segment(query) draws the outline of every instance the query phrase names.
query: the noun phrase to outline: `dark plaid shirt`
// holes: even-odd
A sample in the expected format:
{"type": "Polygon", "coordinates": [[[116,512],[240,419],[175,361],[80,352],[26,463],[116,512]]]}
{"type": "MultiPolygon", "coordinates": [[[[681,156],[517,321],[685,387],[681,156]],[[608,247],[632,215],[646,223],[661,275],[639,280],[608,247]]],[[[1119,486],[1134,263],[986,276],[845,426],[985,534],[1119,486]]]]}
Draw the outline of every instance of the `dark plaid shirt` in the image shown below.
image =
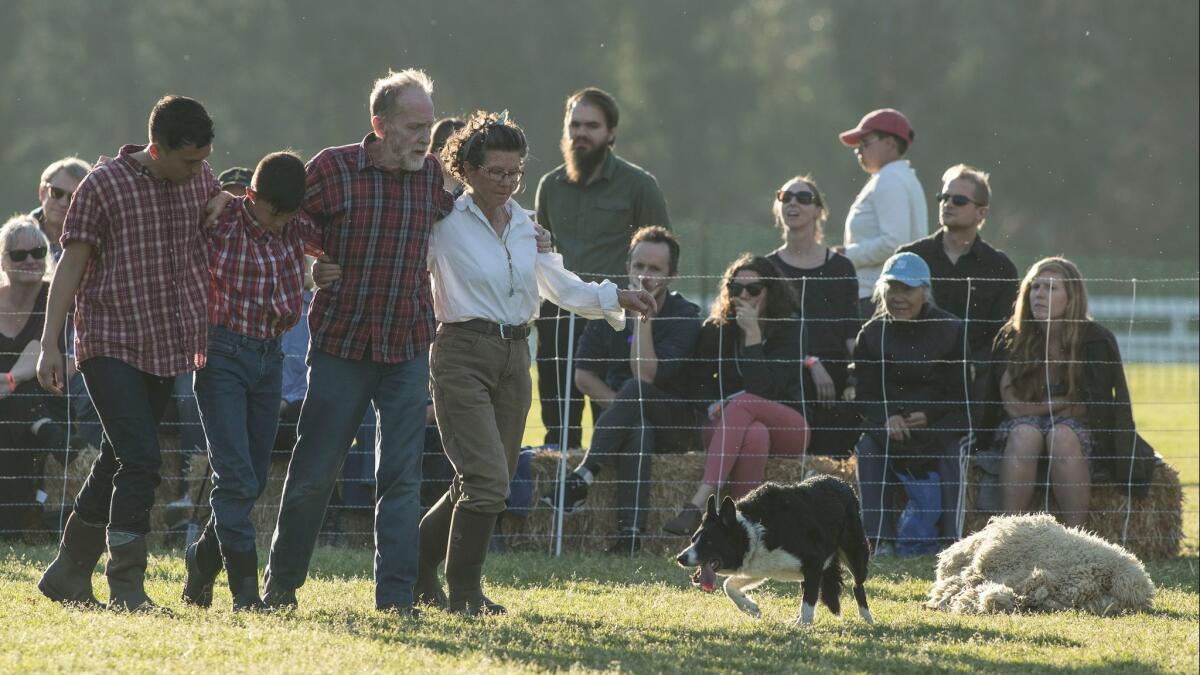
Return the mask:
{"type": "Polygon", "coordinates": [[[240,197],[228,203],[209,233],[209,258],[211,281],[209,293],[209,323],[240,334],[260,339],[277,338],[300,320],[303,306],[304,241],[312,237],[312,223],[302,211],[276,232],[268,231],[255,221],[247,197],[240,197]]]}
{"type": "Polygon", "coordinates": [[[434,324],[427,266],[428,243],[433,224],[451,212],[454,197],[444,190],[441,165],[433,155],[427,156],[423,168],[417,172],[387,171],[372,164],[366,145],[377,140],[372,132],[361,143],[325,149],[308,163],[304,208],[316,226],[313,245],[334,259],[341,269],[341,278],[329,288],[316,291],[308,318],[313,346],[340,358],[399,363],[423,354],[432,340],[434,324]]]}
{"type": "Polygon", "coordinates": [[[207,254],[204,226],[206,203],[221,191],[206,161],[201,173],[182,185],[154,177],[147,168],[131,156],[145,146],[125,145],[114,160],[101,159],[77,189],[65,219],[61,241],[64,247],[71,241],[84,241],[94,247],[75,294],[75,343],[77,364],[98,356],[113,357],[151,375],[168,376],[200,368],[205,364],[208,283],[207,254]]]}

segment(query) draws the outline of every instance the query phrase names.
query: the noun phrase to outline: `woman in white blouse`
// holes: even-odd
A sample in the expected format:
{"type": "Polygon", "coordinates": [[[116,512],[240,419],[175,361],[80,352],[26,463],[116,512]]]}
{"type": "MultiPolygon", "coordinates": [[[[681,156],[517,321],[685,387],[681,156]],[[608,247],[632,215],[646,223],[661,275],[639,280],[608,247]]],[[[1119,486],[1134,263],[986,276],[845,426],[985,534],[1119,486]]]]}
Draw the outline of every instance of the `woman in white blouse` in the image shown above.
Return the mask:
{"type": "Polygon", "coordinates": [[[507,612],[484,596],[479,582],[497,515],[504,510],[531,401],[530,359],[527,338],[542,297],[587,319],[604,319],[617,330],[625,328],[625,308],[647,316],[655,311],[654,299],[645,291],[619,290],[612,282],[586,283],[564,268],[559,253],[539,252],[534,222],[512,196],[521,183],[527,144],[523,131],[504,114],[478,112],[447,141],[441,157],[447,169],[467,186],[450,215],[435,225],[429,244],[428,260],[438,332],[430,352],[430,369],[435,411],[445,450],[456,472],[449,491],[425,514],[420,527],[420,556],[413,600],[467,614],[507,612]],[[445,558],[448,598],[438,579],[437,567],[445,558]]]}

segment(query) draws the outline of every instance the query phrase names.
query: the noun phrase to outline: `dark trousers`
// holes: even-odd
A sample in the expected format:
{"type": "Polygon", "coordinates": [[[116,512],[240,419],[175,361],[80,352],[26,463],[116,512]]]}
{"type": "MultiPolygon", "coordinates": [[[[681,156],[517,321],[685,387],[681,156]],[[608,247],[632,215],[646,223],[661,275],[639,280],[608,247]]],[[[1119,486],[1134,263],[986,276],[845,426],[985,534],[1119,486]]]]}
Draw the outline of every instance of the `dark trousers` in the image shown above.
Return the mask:
{"type": "Polygon", "coordinates": [[[121,360],[109,357],[93,357],[80,365],[86,385],[103,427],[100,452],[75,500],[74,511],[84,521],[97,524],[106,523],[110,530],[145,536],[150,531],[150,512],[155,500],[155,491],[160,482],[161,455],[157,431],[173,390],[174,378],[156,376],[139,370],[121,360]]]}
{"type": "MultiPolygon", "coordinates": [[[[899,514],[892,506],[894,490],[904,489],[895,475],[896,464],[908,458],[889,453],[871,434],[863,433],[856,448],[857,469],[863,526],[868,539],[876,547],[882,542],[894,542],[896,538],[896,521],[899,514]]],[[[959,537],[957,522],[960,476],[965,458],[961,452],[961,439],[948,437],[930,445],[926,451],[926,458],[940,477],[942,512],[938,521],[939,532],[944,543],[951,543],[959,537]]]]}
{"type": "Polygon", "coordinates": [[[33,432],[32,425],[40,420],[49,419],[62,430],[62,405],[54,405],[55,401],[41,389],[35,379],[23,383],[12,393],[0,399],[0,538],[13,538],[43,528],[40,520],[41,508],[37,500],[37,492],[43,483],[44,461],[48,453],[54,452],[62,461],[66,456],[66,434],[62,431],[52,436],[44,424],[41,438],[33,432]],[[52,443],[51,437],[62,441],[52,443]]]}
{"type": "MultiPolygon", "coordinates": [[[[567,394],[568,384],[570,400],[568,446],[573,448],[582,446],[582,432],[581,423],[584,403],[583,394],[575,387],[573,373],[568,380],[566,371],[570,332],[569,313],[548,301],[544,301],[541,308],[540,318],[536,320],[538,335],[537,355],[538,391],[541,407],[541,418],[546,430],[544,438],[544,444],[561,445],[562,410],[567,394]]],[[[587,320],[576,316],[575,327],[575,344],[577,348],[587,320]]],[[[593,420],[597,419],[602,409],[592,403],[593,420]]]]}
{"type": "Polygon", "coordinates": [[[690,401],[646,383],[631,379],[622,386],[612,404],[597,417],[590,449],[584,461],[584,467],[596,474],[604,468],[615,466],[617,486],[617,523],[619,529],[637,528],[644,531],[649,510],[649,477],[652,453],[683,452],[699,447],[699,422],[696,410],[690,401]]]}

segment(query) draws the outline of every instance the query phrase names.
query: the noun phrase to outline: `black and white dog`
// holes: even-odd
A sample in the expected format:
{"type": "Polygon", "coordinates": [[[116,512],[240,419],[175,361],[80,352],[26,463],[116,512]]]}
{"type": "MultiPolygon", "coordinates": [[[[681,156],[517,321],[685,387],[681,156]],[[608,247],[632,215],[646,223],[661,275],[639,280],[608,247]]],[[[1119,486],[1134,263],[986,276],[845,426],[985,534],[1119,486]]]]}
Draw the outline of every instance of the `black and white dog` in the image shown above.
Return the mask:
{"type": "Polygon", "coordinates": [[[742,611],[757,619],[761,615],[758,606],[745,592],[769,579],[801,581],[803,590],[803,605],[796,624],[812,624],[818,597],[837,616],[840,612],[840,595],[843,587],[842,562],[848,566],[854,579],[854,594],[860,614],[867,623],[875,623],[868,607],[863,583],[867,579],[869,551],[859,512],[859,502],[851,487],[842,480],[829,476],[817,476],[794,485],[764,484],[735,503],[726,496],[718,511],[716,497],[710,497],[705,515],[689,546],[675,559],[683,567],[710,565],[714,572],[729,576],[724,584],[725,593],[742,611]]]}

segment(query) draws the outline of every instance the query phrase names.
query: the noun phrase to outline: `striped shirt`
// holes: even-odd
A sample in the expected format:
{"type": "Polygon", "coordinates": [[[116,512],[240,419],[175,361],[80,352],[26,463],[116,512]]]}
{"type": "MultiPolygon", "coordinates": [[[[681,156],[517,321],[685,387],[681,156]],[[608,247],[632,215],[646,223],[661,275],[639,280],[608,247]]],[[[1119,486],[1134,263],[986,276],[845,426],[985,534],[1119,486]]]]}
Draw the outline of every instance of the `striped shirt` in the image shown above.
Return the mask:
{"type": "Polygon", "coordinates": [[[325,149],[311,160],[307,167],[307,189],[304,208],[318,228],[314,244],[340,266],[342,277],[329,288],[316,291],[308,317],[313,346],[340,358],[397,364],[424,355],[433,337],[434,323],[426,258],[433,224],[452,211],[453,197],[444,190],[441,165],[433,155],[427,156],[423,167],[416,172],[388,171],[372,164],[366,145],[377,140],[372,132],[361,143],[325,149]]]}
{"type": "Polygon", "coordinates": [[[204,224],[206,203],[221,191],[207,162],[203,163],[201,173],[182,185],[154,177],[133,155],[146,146],[123,145],[115,159],[101,159],[78,187],[65,219],[61,241],[64,247],[72,241],[86,242],[94,248],[75,295],[75,356],[77,364],[101,356],[119,359],[137,369],[156,376],[169,376],[203,367],[205,362],[208,278],[204,224]]]}
{"type": "Polygon", "coordinates": [[[312,222],[300,211],[277,232],[269,231],[257,223],[246,197],[240,197],[228,203],[209,233],[209,323],[249,337],[267,339],[278,337],[298,322],[303,310],[304,241],[312,235],[312,222]]]}

